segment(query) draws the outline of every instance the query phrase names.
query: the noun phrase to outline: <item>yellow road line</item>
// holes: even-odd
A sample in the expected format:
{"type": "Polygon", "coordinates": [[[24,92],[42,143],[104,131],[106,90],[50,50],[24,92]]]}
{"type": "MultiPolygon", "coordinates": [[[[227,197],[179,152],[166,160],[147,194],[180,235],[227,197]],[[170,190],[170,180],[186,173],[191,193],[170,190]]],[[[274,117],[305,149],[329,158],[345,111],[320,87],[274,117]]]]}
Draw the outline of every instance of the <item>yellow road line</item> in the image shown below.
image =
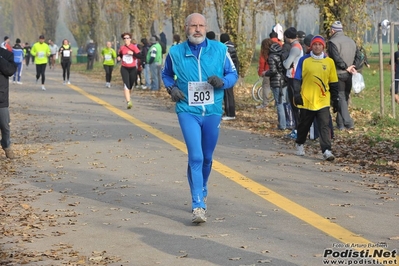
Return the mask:
{"type": "MultiPolygon", "coordinates": [[[[365,244],[366,246],[374,243],[354,233],[308,209],[294,202],[270,189],[265,186],[258,183],[243,175],[229,167],[215,160],[213,162],[212,168],[224,176],[264,199],[303,221],[327,234],[336,239],[346,244],[365,244]]],[[[186,147],[184,143],[141,121],[135,118],[131,115],[113,106],[99,98],[90,94],[76,86],[72,85],[67,85],[71,88],[97,103],[103,106],[112,112],[151,134],[173,146],[185,153],[187,153],[186,147]]],[[[368,247],[371,253],[374,250],[381,250],[381,248],[368,247]]],[[[365,248],[357,248],[353,247],[353,249],[363,250],[365,248]]],[[[379,261],[383,261],[385,259],[378,259],[379,261]]]]}

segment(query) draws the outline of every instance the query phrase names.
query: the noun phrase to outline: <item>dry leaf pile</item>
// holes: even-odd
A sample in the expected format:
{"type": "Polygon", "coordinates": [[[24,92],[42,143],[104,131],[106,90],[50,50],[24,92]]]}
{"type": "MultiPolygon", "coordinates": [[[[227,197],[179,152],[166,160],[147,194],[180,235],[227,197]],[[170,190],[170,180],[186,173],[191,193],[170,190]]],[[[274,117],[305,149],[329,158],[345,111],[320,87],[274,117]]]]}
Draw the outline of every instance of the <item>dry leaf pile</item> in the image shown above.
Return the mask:
{"type": "MultiPolygon", "coordinates": [[[[355,122],[356,126],[355,130],[347,130],[341,131],[334,129],[334,139],[332,145],[333,152],[336,157],[335,163],[346,166],[347,171],[368,174],[373,173],[392,178],[399,185],[399,148],[394,147],[393,142],[389,140],[381,141],[370,146],[370,139],[364,134],[366,131],[373,130],[371,123],[372,117],[370,113],[360,110],[355,110],[351,109],[351,115],[355,122]]],[[[255,107],[260,104],[252,100],[251,95],[251,86],[241,84],[235,89],[236,111],[236,120],[224,122],[224,126],[248,131],[253,133],[275,138],[287,143],[287,145],[294,147],[294,141],[286,137],[289,131],[281,131],[277,130],[277,115],[272,103],[268,108],[258,109],[255,107]]],[[[321,153],[318,140],[314,141],[309,140],[306,144],[306,153],[321,157],[321,153]]],[[[173,106],[170,100],[170,96],[163,90],[157,93],[149,93],[145,91],[138,91],[142,95],[149,95],[158,99],[163,99],[166,104],[173,106]]],[[[398,128],[387,128],[383,130],[394,134],[398,134],[398,128]]]]}

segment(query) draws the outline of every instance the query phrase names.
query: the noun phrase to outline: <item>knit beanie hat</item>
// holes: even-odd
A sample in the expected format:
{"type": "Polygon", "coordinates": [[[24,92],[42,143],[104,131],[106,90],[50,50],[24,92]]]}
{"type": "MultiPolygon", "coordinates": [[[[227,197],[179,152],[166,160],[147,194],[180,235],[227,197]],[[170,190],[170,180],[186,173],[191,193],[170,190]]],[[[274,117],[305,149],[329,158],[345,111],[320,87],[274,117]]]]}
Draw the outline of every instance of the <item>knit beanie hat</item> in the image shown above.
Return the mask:
{"type": "Polygon", "coordinates": [[[310,47],[311,41],[314,36],[315,35],[310,34],[308,35],[304,38],[304,43],[305,45],[310,47]]]}
{"type": "Polygon", "coordinates": [[[337,31],[343,31],[343,27],[341,22],[340,21],[336,21],[332,24],[331,28],[332,30],[337,31]]]}
{"type": "Polygon", "coordinates": [[[324,47],[326,46],[325,41],[323,37],[319,35],[317,35],[313,37],[311,41],[310,46],[313,46],[314,43],[321,43],[323,46],[324,47]]]}
{"type": "Polygon", "coordinates": [[[284,33],[284,35],[286,38],[293,39],[297,38],[297,30],[293,27],[291,27],[287,29],[284,33]]]}
{"type": "Polygon", "coordinates": [[[226,33],[224,33],[220,35],[220,42],[225,43],[230,40],[229,35],[226,33]]]}

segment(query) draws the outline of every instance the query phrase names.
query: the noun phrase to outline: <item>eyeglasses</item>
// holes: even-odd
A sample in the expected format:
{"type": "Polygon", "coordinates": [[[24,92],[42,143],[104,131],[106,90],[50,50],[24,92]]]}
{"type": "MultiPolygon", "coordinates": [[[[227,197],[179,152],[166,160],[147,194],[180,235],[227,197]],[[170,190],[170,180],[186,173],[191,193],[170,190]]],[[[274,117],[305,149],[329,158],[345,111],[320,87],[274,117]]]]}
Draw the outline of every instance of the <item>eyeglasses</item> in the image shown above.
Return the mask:
{"type": "Polygon", "coordinates": [[[124,40],[129,39],[130,39],[130,37],[125,37],[122,39],[126,39],[124,40]]]}

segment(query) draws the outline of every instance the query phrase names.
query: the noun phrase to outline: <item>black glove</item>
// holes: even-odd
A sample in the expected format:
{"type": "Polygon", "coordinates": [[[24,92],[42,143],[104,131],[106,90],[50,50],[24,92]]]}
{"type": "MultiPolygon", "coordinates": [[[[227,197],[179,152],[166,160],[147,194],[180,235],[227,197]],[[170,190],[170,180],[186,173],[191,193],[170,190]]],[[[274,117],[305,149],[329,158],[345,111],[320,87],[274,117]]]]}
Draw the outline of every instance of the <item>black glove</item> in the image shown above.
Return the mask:
{"type": "Polygon", "coordinates": [[[266,77],[270,76],[270,70],[266,70],[268,71],[264,71],[262,74],[262,77],[266,77]]]}
{"type": "Polygon", "coordinates": [[[296,106],[301,105],[303,105],[303,100],[301,95],[299,94],[295,94],[294,97],[294,102],[296,106]]]}
{"type": "Polygon", "coordinates": [[[166,88],[168,93],[170,94],[173,102],[177,102],[185,99],[185,97],[183,93],[178,87],[174,86],[171,86],[166,88]]]}
{"type": "Polygon", "coordinates": [[[207,81],[211,85],[215,88],[222,88],[224,84],[223,80],[217,76],[212,76],[210,77],[209,77],[207,81]]]}
{"type": "Polygon", "coordinates": [[[338,112],[339,108],[339,98],[338,98],[332,101],[333,110],[333,114],[334,113],[338,112]]]}

